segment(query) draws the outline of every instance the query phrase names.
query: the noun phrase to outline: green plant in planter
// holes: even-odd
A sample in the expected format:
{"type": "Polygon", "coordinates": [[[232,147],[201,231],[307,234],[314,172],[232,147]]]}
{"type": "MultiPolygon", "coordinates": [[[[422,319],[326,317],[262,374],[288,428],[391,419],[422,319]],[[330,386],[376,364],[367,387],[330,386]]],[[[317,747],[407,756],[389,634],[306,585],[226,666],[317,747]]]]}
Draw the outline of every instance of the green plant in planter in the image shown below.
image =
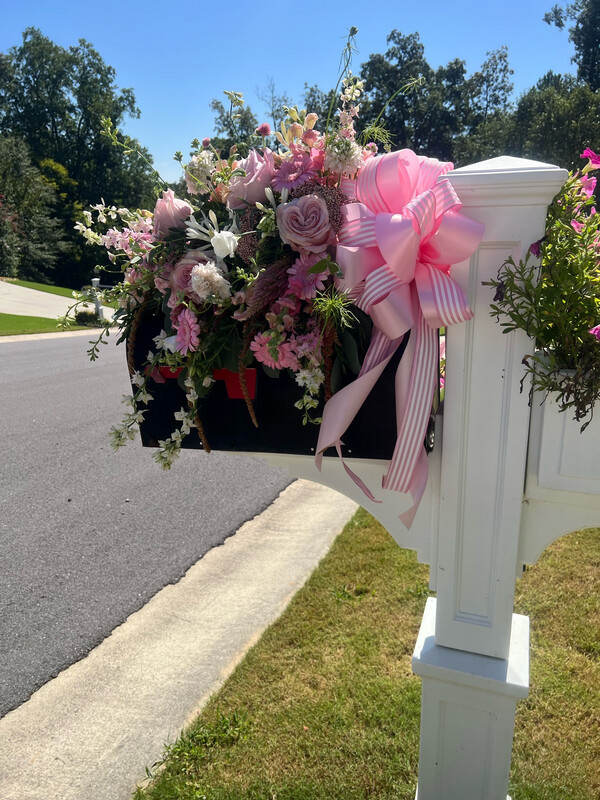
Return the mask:
{"type": "Polygon", "coordinates": [[[525,374],[532,377],[531,392],[555,393],[559,411],[569,410],[577,421],[586,420],[582,426],[582,432],[591,421],[594,405],[600,398],[600,214],[596,212],[594,193],[597,179],[589,174],[600,167],[600,157],[587,147],[582,155],[589,163],[580,171],[571,174],[549,207],[545,235],[541,240],[531,245],[525,259],[516,263],[511,256],[499,269],[497,280],[486,283],[495,289],[491,310],[507,333],[517,329],[524,330],[535,343],[535,350],[524,358],[525,374]]]}

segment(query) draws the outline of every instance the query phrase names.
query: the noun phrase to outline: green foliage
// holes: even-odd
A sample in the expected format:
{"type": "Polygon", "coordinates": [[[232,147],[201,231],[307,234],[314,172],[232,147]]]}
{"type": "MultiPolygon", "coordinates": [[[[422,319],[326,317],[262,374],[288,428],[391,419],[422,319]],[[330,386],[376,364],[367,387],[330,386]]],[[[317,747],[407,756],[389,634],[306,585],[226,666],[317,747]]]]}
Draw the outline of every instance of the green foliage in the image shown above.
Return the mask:
{"type": "Polygon", "coordinates": [[[489,54],[479,71],[468,77],[464,61],[457,58],[436,70],[432,69],[425,57],[424,47],[417,32],[406,36],[394,29],[387,38],[389,48],[385,55],[375,54],[361,67],[361,76],[366,82],[365,102],[361,106],[360,123],[368,130],[369,126],[381,121],[389,132],[394,148],[406,147],[446,160],[454,160],[457,148],[475,134],[479,127],[498,115],[507,115],[512,88],[507,49],[503,47],[489,54]],[[399,92],[398,87],[410,87],[405,91],[399,92]]]}
{"type": "Polygon", "coordinates": [[[564,6],[555,5],[543,18],[547,24],[554,25],[562,30],[569,19],[575,22],[569,30],[569,38],[575,49],[575,55],[571,60],[577,64],[577,74],[580,79],[589,85],[592,91],[600,89],[600,0],[577,0],[564,6]]]}
{"type": "Polygon", "coordinates": [[[226,157],[232,147],[237,146],[239,154],[245,157],[252,141],[259,141],[255,132],[259,122],[250,107],[243,104],[243,98],[239,94],[239,100],[236,106],[231,99],[229,109],[219,100],[213,99],[210,105],[215,115],[214,127],[218,135],[211,140],[211,146],[218,150],[226,157]]]}
{"type": "MultiPolygon", "coordinates": [[[[115,85],[115,70],[106,64],[90,43],[82,40],[75,46],[64,48],[54,43],[35,28],[27,28],[23,35],[23,43],[0,55],[0,135],[17,137],[28,145],[31,160],[54,190],[55,215],[62,220],[62,231],[56,242],[65,241],[69,243],[56,260],[54,276],[59,281],[75,288],[88,280],[94,268],[91,253],[85,250],[73,228],[82,208],[103,198],[110,204],[134,207],[151,203],[153,198],[153,177],[147,163],[149,156],[142,148],[145,159],[137,152],[126,153],[115,148],[101,135],[101,117],[110,117],[117,125],[126,115],[139,116],[132,89],[120,89],[115,85]]],[[[50,281],[52,263],[48,261],[48,269],[43,272],[50,281]]]]}
{"type": "Polygon", "coordinates": [[[102,323],[100,317],[95,312],[87,311],[78,311],[75,316],[75,321],[77,325],[83,326],[96,327],[100,327],[102,323]]]}
{"type": "Polygon", "coordinates": [[[498,317],[505,333],[522,329],[533,340],[536,349],[524,358],[525,374],[532,377],[532,391],[555,392],[560,410],[570,410],[576,420],[581,421],[591,414],[595,403],[600,399],[600,342],[588,331],[600,323],[600,264],[598,246],[600,215],[592,213],[594,200],[585,195],[580,174],[571,175],[549,208],[545,235],[539,244],[540,261],[535,263],[530,254],[517,263],[510,257],[500,268],[497,280],[488,283],[497,290],[490,313],[498,317]]]}
{"type": "Polygon", "coordinates": [[[24,142],[14,137],[0,136],[0,185],[2,192],[0,211],[0,275],[7,277],[20,277],[49,283],[53,278],[53,271],[59,255],[66,250],[60,223],[55,214],[56,193],[31,162],[28,149],[24,142]]]}
{"type": "Polygon", "coordinates": [[[512,130],[508,140],[507,152],[556,164],[572,170],[579,161],[580,146],[590,145],[595,148],[600,140],[600,93],[593,91],[589,85],[578,82],[571,76],[562,76],[549,73],[520,98],[512,120],[512,130]]]}

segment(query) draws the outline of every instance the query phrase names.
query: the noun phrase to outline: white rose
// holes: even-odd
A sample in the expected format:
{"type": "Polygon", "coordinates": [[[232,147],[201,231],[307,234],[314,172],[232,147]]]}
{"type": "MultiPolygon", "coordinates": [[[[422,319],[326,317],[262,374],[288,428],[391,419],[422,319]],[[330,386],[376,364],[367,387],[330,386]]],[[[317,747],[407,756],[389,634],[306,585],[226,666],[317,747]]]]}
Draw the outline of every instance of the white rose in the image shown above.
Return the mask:
{"type": "Polygon", "coordinates": [[[232,256],[237,248],[238,242],[238,237],[230,231],[222,231],[220,232],[215,232],[211,239],[211,245],[214,252],[218,258],[224,259],[225,257],[232,256]]]}

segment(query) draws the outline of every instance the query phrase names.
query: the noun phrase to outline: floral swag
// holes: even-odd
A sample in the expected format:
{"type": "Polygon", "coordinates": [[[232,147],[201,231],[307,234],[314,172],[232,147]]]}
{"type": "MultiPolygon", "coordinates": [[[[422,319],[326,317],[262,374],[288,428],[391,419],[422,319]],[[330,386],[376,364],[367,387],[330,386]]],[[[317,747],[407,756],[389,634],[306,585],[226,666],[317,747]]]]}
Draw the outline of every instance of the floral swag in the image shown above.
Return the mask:
{"type": "MultiPolygon", "coordinates": [[[[463,292],[450,276],[450,265],[470,257],[482,238],[482,225],[460,214],[460,203],[447,176],[453,165],[404,150],[379,154],[376,143],[360,144],[354,129],[362,83],[351,76],[343,81],[339,114],[334,125],[319,131],[317,115],[292,108],[274,137],[267,123],[257,128],[256,143],[243,158],[235,147],[226,158],[205,139],[197,143],[185,170],[188,199],[178,199],[170,188],[162,192],[153,213],[96,205],[77,226],[90,243],[106,247],[110,261],[124,270],[123,280],[103,298],[119,300],[114,319],[122,339],[128,339],[133,393],[124,398],[130,409],[111,435],[114,448],[133,438],[136,424],[142,423],[157,384],[176,376],[187,400],[174,415],[172,434],[158,443],[155,459],[169,469],[189,431],[196,427],[206,450],[211,448],[202,424],[202,404],[223,368],[238,373],[242,395],[254,424],[259,426],[248,385],[248,369],[252,363],[273,376],[286,370],[297,383],[298,424],[319,424],[315,453],[319,467],[324,451],[333,446],[341,457],[342,437],[398,349],[405,348],[395,374],[397,441],[382,487],[412,494],[414,505],[401,519],[410,525],[427,481],[427,459],[423,444],[438,379],[438,328],[468,320],[472,315],[463,292]],[[131,344],[139,321],[147,313],[159,315],[163,325],[142,365],[133,364],[131,344]],[[358,364],[346,333],[358,329],[367,335],[367,346],[358,364]],[[339,375],[356,374],[342,386],[339,375]]],[[[344,468],[372,500],[374,495],[345,463],[344,468]]],[[[227,93],[234,107],[242,103],[240,94],[227,93]]]]}

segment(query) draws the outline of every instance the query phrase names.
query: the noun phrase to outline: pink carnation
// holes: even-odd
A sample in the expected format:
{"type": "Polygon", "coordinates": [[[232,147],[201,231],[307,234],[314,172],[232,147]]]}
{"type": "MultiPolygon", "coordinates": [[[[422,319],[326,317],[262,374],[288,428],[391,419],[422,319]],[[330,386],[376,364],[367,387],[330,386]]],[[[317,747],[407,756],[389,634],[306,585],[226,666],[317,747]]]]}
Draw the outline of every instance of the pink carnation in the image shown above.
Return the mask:
{"type": "Polygon", "coordinates": [[[179,315],[177,321],[177,331],[176,338],[177,350],[185,356],[188,352],[193,352],[198,348],[200,328],[196,315],[189,309],[185,308],[179,315]]]}

